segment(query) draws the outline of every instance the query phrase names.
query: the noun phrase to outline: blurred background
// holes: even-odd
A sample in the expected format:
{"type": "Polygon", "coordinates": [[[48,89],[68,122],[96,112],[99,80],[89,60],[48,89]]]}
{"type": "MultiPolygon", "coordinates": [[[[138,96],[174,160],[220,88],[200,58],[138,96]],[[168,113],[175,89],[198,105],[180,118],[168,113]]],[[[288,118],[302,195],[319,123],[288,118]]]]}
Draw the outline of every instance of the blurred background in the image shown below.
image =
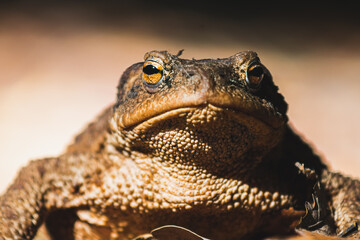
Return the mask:
{"type": "Polygon", "coordinates": [[[325,4],[293,1],[279,3],[255,1],[221,1],[175,1],[106,1],[106,3],[94,1],[3,1],[0,5],[0,191],[4,190],[21,166],[25,165],[29,160],[59,154],[78,132],[104,108],[114,102],[118,79],[127,66],[142,60],[144,53],[151,50],[168,50],[173,54],[184,48],[183,58],[210,58],[227,57],[244,50],[256,50],[262,61],[269,69],[289,104],[289,114],[293,127],[313,145],[318,153],[335,169],[360,178],[360,77],[360,16],[358,7],[329,3],[325,4]]]}

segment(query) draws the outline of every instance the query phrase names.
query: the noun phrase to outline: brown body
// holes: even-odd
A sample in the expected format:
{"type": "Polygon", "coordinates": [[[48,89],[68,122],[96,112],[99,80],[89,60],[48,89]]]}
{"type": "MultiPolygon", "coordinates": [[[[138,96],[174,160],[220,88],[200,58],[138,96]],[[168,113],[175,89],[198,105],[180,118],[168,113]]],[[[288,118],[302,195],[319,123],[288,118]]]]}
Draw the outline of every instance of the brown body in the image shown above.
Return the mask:
{"type": "Polygon", "coordinates": [[[298,136],[287,125],[287,105],[275,86],[267,69],[262,65],[254,52],[243,52],[226,59],[185,60],[165,52],[154,51],[145,55],[145,62],[136,64],[127,69],[120,80],[117,102],[114,106],[106,110],[77,137],[64,154],[58,157],[34,161],[20,171],[19,176],[0,199],[0,238],[21,239],[31,239],[37,234],[37,238],[68,239],[131,239],[161,226],[173,224],[187,228],[209,239],[248,239],[293,234],[296,227],[334,236],[360,219],[360,182],[328,171],[326,166],[298,136]]]}

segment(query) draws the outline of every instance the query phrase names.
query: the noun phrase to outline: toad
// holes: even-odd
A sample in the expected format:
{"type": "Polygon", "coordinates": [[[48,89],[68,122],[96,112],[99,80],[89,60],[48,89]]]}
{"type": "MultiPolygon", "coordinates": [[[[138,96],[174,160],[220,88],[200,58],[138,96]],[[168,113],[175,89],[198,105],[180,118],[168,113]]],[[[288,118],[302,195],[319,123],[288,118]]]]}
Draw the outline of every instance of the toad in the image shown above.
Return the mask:
{"type": "MultiPolygon", "coordinates": [[[[275,85],[267,68],[263,65],[255,52],[245,51],[223,59],[186,60],[165,51],[153,51],[145,54],[145,60],[129,67],[123,74],[119,83],[116,103],[104,111],[78,136],[61,156],[32,161],[21,170],[15,180],[0,198],[0,239],[104,239],[131,239],[164,225],[177,225],[210,239],[257,239],[292,234],[301,229],[321,235],[336,235],[347,229],[360,219],[360,182],[330,170],[313,151],[288,125],[287,104],[275,85]]],[[[348,235],[359,237],[358,233],[349,232],[348,235]]]]}

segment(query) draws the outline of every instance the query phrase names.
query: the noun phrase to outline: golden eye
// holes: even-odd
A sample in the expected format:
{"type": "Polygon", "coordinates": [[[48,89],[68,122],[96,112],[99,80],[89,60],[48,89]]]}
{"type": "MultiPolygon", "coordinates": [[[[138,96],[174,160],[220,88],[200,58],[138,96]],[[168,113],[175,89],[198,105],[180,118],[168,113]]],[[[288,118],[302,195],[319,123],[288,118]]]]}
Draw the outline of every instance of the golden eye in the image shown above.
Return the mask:
{"type": "Polygon", "coordinates": [[[250,88],[258,88],[260,84],[264,77],[264,68],[259,64],[252,64],[248,69],[246,73],[246,81],[250,88]]]}
{"type": "Polygon", "coordinates": [[[163,79],[164,74],[163,65],[153,60],[149,60],[145,62],[143,68],[143,78],[146,83],[149,84],[153,85],[158,83],[159,81],[163,79]]]}

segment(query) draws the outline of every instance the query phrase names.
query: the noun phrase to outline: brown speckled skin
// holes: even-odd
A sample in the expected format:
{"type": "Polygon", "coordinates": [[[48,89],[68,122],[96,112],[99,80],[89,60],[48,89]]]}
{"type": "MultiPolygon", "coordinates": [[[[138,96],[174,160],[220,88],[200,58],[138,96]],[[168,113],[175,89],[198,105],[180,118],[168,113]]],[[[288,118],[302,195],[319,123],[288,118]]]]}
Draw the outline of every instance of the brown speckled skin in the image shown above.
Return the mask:
{"type": "Polygon", "coordinates": [[[304,213],[304,203],[311,200],[314,182],[300,173],[294,162],[303,163],[305,167],[314,170],[319,177],[323,192],[321,200],[327,202],[329,226],[326,234],[335,234],[348,227],[352,222],[360,220],[360,182],[330,171],[302,140],[287,125],[287,105],[274,84],[269,72],[263,67],[265,76],[258,87],[248,85],[246,78],[247,69],[255,62],[260,64],[256,53],[248,51],[223,59],[185,60],[165,52],[154,51],[145,55],[145,60],[152,59],[162,64],[164,76],[156,85],[146,84],[142,76],[142,63],[135,64],[127,69],[120,80],[117,103],[106,110],[77,137],[64,154],[58,157],[33,161],[20,171],[17,178],[0,199],[0,239],[29,239],[36,238],[69,239],[129,239],[163,225],[173,224],[185,227],[209,239],[245,239],[266,237],[291,233],[304,213]]]}

